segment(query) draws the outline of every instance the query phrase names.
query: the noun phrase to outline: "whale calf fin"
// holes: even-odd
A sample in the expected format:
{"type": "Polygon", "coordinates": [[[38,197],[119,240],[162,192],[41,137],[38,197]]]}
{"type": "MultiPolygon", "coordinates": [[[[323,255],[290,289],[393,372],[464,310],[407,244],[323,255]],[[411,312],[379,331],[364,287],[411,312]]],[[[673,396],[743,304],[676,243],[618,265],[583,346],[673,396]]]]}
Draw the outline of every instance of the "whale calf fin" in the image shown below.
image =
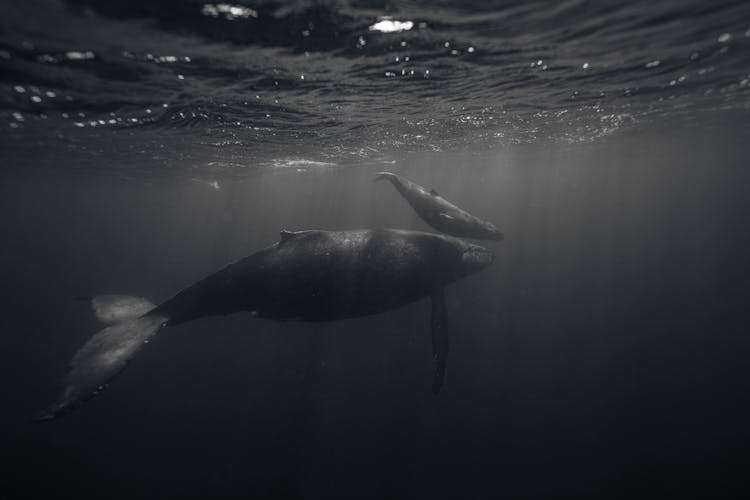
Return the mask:
{"type": "Polygon", "coordinates": [[[62,394],[58,401],[37,417],[37,421],[50,420],[65,414],[102,391],[111,380],[126,367],[128,363],[148,340],[156,334],[166,323],[168,318],[161,316],[146,316],[127,320],[107,327],[95,334],[75,355],[70,363],[70,370],[65,380],[65,386],[62,394]]]}
{"type": "Polygon", "coordinates": [[[446,364],[449,347],[449,341],[447,315],[447,311],[445,303],[444,291],[442,288],[433,292],[432,297],[432,307],[431,324],[433,356],[433,368],[432,389],[433,393],[437,395],[440,391],[444,383],[446,370],[446,364]]]}
{"type": "Polygon", "coordinates": [[[155,308],[155,305],[145,298],[125,295],[99,295],[91,297],[79,297],[79,299],[88,300],[97,318],[104,323],[112,325],[128,320],[138,318],[155,308]]]}

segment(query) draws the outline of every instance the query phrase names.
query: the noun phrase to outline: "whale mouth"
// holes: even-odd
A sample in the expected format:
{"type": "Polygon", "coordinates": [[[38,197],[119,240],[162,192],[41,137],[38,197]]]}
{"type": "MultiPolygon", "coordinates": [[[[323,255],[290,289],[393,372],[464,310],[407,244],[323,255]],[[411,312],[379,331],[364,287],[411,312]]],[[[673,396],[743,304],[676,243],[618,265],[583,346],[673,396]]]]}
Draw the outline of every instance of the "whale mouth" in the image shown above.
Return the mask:
{"type": "Polygon", "coordinates": [[[465,274],[471,274],[479,271],[491,265],[494,260],[494,254],[489,250],[479,246],[473,245],[464,250],[462,254],[461,265],[462,269],[465,274]]]}
{"type": "Polygon", "coordinates": [[[496,241],[502,241],[504,238],[504,234],[499,230],[495,228],[493,228],[490,232],[489,239],[496,241]]]}

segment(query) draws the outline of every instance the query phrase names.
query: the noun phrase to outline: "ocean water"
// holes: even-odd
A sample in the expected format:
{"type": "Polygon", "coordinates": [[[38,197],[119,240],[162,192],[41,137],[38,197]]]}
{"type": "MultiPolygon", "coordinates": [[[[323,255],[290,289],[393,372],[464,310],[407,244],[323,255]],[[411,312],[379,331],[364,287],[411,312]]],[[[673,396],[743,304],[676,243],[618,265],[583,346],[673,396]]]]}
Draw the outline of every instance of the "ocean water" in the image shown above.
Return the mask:
{"type": "Polygon", "coordinates": [[[487,498],[735,498],[745,483],[750,381],[747,302],[750,285],[750,144],[750,5],[746,2],[541,2],[259,2],[38,0],[0,4],[0,308],[2,405],[0,495],[4,498],[487,498]],[[327,323],[273,322],[243,314],[199,320],[162,331],[102,394],[60,420],[35,425],[31,418],[56,398],[70,357],[101,326],[77,296],[104,293],[140,294],[157,301],[240,257],[275,243],[281,230],[391,227],[430,231],[389,184],[371,182],[381,169],[405,175],[501,228],[506,240],[481,243],[496,252],[493,266],[446,289],[452,343],[446,385],[438,397],[431,393],[430,301],[368,317],[327,323]]]}

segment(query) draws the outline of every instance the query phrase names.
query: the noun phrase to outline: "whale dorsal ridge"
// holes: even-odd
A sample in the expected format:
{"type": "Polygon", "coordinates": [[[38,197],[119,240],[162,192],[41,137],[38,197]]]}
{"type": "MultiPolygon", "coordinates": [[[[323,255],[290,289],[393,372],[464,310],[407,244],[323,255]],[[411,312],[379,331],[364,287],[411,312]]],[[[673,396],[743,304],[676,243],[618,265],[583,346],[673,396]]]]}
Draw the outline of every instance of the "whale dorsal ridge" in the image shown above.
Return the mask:
{"type": "Polygon", "coordinates": [[[280,240],[282,243],[290,239],[310,232],[311,231],[293,231],[285,230],[285,229],[280,231],[280,240]]]}
{"type": "Polygon", "coordinates": [[[283,242],[287,241],[289,239],[299,233],[297,232],[286,230],[281,230],[280,233],[280,241],[283,242]]]}

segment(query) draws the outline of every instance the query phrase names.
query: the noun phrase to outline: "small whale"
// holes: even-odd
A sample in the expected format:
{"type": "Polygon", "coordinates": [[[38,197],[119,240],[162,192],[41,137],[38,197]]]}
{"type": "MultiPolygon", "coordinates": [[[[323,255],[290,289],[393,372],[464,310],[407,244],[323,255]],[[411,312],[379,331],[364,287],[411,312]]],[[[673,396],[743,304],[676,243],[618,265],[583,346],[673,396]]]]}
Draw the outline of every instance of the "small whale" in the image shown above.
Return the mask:
{"type": "Polygon", "coordinates": [[[480,219],[444,199],[434,190],[428,191],[423,187],[409,180],[389,172],[377,172],[374,181],[383,180],[389,180],[402,196],[406,199],[422,220],[435,229],[441,232],[452,236],[486,240],[494,240],[498,241],[503,239],[503,233],[491,223],[480,219]]]}
{"type": "Polygon", "coordinates": [[[102,391],[146,343],[163,328],[200,318],[246,311],[257,317],[278,320],[329,321],[381,313],[428,297],[432,299],[433,392],[437,393],[443,385],[448,347],[447,316],[443,288],[457,280],[486,268],[494,259],[489,250],[449,236],[407,230],[379,229],[373,230],[280,232],[280,242],[231,264],[191,285],[159,305],[155,305],[146,299],[124,295],[104,295],[88,298],[98,319],[109,325],[91,338],[73,357],[61,397],[37,419],[49,420],[67,413],[102,391]]]}

